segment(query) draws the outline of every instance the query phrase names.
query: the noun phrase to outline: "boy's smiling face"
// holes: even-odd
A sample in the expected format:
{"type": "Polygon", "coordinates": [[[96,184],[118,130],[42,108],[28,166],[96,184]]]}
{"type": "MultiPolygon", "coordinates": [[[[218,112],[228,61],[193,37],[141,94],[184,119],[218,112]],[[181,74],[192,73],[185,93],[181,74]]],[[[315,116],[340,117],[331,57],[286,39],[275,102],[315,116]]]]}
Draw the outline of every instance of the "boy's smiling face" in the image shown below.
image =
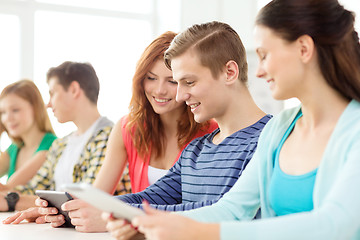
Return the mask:
{"type": "Polygon", "coordinates": [[[183,54],[172,59],[171,66],[174,80],[178,82],[176,100],[180,102],[184,100],[189,107],[190,105],[195,121],[200,123],[213,118],[221,117],[226,108],[226,92],[224,89],[226,86],[223,79],[227,75],[224,73],[220,73],[218,78],[214,78],[209,68],[202,65],[196,54],[193,50],[188,50],[183,54]]]}

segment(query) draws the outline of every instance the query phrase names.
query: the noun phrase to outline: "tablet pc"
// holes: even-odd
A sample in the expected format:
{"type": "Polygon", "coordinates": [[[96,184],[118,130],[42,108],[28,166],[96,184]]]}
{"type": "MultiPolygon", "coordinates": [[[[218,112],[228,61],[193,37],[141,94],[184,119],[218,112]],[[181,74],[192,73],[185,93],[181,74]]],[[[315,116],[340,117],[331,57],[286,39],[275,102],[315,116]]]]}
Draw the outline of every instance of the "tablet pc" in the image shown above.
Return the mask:
{"type": "Polygon", "coordinates": [[[54,207],[58,209],[58,213],[64,215],[65,219],[65,224],[62,226],[70,227],[74,227],[72,226],[70,217],[68,216],[68,212],[64,211],[61,209],[61,205],[67,201],[74,199],[66,192],[55,191],[45,190],[36,190],[35,193],[38,196],[42,199],[46,200],[48,202],[48,206],[50,207],[54,207]]]}
{"type": "Polygon", "coordinates": [[[112,213],[113,217],[118,218],[122,218],[131,221],[134,217],[146,214],[140,208],[133,207],[107,193],[96,188],[91,185],[85,183],[81,183],[77,184],[67,184],[62,186],[62,190],[63,189],[68,192],[74,196],[87,202],[93,206],[105,212],[112,213]]]}

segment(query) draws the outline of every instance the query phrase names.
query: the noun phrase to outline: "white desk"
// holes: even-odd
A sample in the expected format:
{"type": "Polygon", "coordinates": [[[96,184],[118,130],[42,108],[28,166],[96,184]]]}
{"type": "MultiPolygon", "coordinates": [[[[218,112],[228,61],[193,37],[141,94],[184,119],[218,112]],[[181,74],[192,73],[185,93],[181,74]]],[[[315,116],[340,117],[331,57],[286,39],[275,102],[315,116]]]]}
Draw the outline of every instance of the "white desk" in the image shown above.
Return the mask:
{"type": "Polygon", "coordinates": [[[0,240],[20,240],[24,239],[29,240],[83,240],[108,240],[113,239],[109,233],[84,233],[78,232],[72,228],[53,228],[48,224],[39,224],[23,222],[19,224],[9,225],[3,224],[2,221],[7,217],[14,213],[6,213],[0,212],[0,240]]]}

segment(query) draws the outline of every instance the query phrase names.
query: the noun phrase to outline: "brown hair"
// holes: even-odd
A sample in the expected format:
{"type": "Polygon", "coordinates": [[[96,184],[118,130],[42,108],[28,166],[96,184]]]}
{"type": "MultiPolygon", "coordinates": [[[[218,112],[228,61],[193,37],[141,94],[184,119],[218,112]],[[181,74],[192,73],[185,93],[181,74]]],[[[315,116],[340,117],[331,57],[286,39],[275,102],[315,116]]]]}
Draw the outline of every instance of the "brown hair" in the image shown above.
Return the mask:
{"type": "Polygon", "coordinates": [[[232,60],[236,62],[239,68],[239,79],[246,84],[248,79],[248,68],[245,49],[239,36],[234,29],[229,26],[228,24],[214,21],[206,23],[193,25],[178,35],[172,42],[170,47],[165,53],[165,62],[168,68],[171,69],[171,60],[176,57],[181,55],[190,49],[194,50],[198,55],[200,61],[203,66],[207,67],[211,70],[213,77],[217,78],[219,74],[223,71],[228,61],[232,60]]]}
{"type": "MultiPolygon", "coordinates": [[[[53,129],[48,116],[44,102],[38,89],[33,81],[27,80],[20,80],[5,87],[0,95],[0,100],[1,100],[10,94],[13,94],[25,100],[30,103],[33,108],[35,121],[40,131],[45,132],[49,132],[54,133],[53,129]]],[[[21,138],[13,137],[8,134],[12,141],[18,145],[19,145],[23,142],[21,138]]],[[[8,132],[0,120],[0,135],[4,131],[8,132]]]]}
{"type": "Polygon", "coordinates": [[[303,35],[308,35],[313,39],[318,55],[318,60],[321,72],[328,84],[346,98],[360,101],[360,47],[358,35],[354,28],[354,23],[355,17],[354,13],[347,10],[339,4],[337,0],[274,0],[265,6],[259,13],[256,20],[256,24],[265,26],[271,29],[282,38],[290,42],[294,41],[303,35]]]}
{"type": "MultiPolygon", "coordinates": [[[[163,126],[159,115],[155,113],[151,105],[147,99],[144,92],[144,79],[157,60],[163,60],[165,50],[169,47],[170,43],[176,35],[174,32],[168,31],[156,38],[144,51],[137,64],[132,85],[132,98],[129,107],[130,112],[128,116],[128,120],[127,129],[132,131],[133,141],[138,154],[143,157],[150,152],[150,148],[155,157],[162,156],[166,145],[163,126]]],[[[189,107],[184,102],[183,107],[183,113],[178,120],[177,134],[178,138],[178,146],[181,148],[187,144],[195,135],[204,124],[196,123],[189,107]]]]}
{"type": "Polygon", "coordinates": [[[59,84],[66,90],[67,90],[70,84],[74,81],[78,82],[81,88],[84,92],[87,97],[92,103],[97,104],[98,97],[99,93],[99,81],[95,71],[91,64],[87,63],[82,63],[66,61],[60,65],[49,69],[47,75],[47,82],[51,77],[56,77],[59,84]]]}

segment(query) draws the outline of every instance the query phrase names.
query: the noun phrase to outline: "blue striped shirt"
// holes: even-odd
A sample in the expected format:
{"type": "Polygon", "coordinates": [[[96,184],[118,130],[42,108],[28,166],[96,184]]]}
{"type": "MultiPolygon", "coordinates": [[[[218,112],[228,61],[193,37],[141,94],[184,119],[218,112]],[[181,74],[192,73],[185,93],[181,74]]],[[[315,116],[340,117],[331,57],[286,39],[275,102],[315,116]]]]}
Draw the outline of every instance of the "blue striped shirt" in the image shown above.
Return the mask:
{"type": "Polygon", "coordinates": [[[179,159],[166,175],[161,178],[154,184],[150,186],[143,191],[138,193],[119,196],[116,197],[136,207],[141,207],[141,203],[146,199],[154,208],[170,211],[180,211],[193,209],[213,204],[219,200],[235,183],[242,173],[252,156],[257,146],[258,138],[263,128],[272,116],[267,115],[252,125],[238,131],[224,139],[221,143],[217,145],[212,142],[213,137],[220,131],[217,129],[211,133],[192,141],[183,151],[179,159]]]}

